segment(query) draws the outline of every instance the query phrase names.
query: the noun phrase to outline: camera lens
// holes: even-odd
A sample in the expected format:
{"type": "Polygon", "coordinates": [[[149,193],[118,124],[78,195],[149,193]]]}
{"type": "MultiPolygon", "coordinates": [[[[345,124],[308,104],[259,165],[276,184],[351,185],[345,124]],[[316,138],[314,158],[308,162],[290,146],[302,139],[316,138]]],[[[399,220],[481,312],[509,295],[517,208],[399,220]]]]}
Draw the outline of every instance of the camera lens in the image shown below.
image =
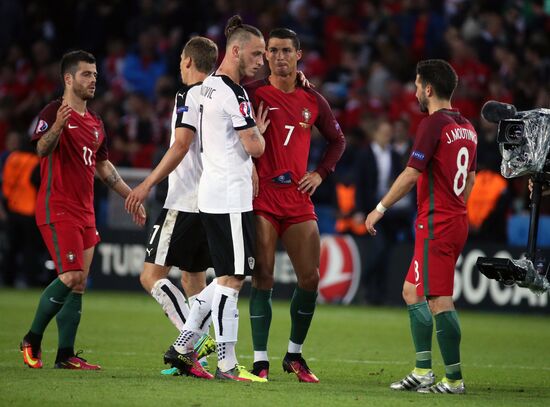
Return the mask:
{"type": "Polygon", "coordinates": [[[508,126],[506,130],[506,138],[507,138],[509,142],[517,142],[521,140],[523,133],[524,128],[523,123],[513,123],[508,126]]]}

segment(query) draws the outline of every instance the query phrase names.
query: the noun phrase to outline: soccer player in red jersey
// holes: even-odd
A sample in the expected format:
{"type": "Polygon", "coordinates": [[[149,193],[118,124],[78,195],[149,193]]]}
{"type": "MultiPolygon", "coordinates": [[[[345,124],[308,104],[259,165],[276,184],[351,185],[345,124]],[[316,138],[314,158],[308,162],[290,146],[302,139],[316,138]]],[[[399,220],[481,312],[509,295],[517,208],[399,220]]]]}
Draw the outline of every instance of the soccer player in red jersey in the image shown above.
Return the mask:
{"type": "Polygon", "coordinates": [[[297,33],[285,28],[276,28],[269,35],[266,56],[271,72],[268,78],[249,84],[247,89],[257,113],[258,126],[263,133],[266,143],[264,155],[254,161],[258,178],[255,198],[253,204],[256,217],[257,253],[256,265],[252,280],[250,312],[254,350],[254,360],[253,373],[266,377],[269,369],[267,343],[271,319],[271,294],[274,281],[274,258],[277,241],[280,236],[292,262],[298,282],[291,301],[291,330],[288,350],[283,361],[284,371],[295,373],[302,382],[318,382],[318,378],[311,372],[302,356],[302,349],[315,309],[319,279],[320,240],[316,214],[310,197],[328,174],[332,172],[345,147],[345,138],[326,100],[313,89],[297,86],[297,63],[302,54],[297,33]],[[316,127],[328,142],[324,157],[314,171],[307,171],[312,126],[316,127]]]}
{"type": "MultiPolygon", "coordinates": [[[[61,72],[64,83],[64,93],[62,99],[51,102],[40,112],[37,125],[32,138],[41,161],[41,183],[37,199],[36,220],[44,241],[55,264],[58,276],[42,293],[32,325],[21,344],[25,364],[32,368],[42,367],[40,346],[43,334],[50,320],[56,315],[59,334],[58,350],[54,368],[66,369],[99,370],[100,366],[89,363],[74,353],[74,343],[81,316],[82,298],[95,246],[100,240],[95,224],[93,186],[95,172],[111,188],[125,198],[131,191],[108,159],[106,137],[101,119],[86,107],[87,101],[93,98],[96,87],[97,73],[95,56],[83,51],[73,51],[64,55],[61,61],[61,72]]],[[[145,213],[142,207],[134,216],[134,221],[141,226],[145,221],[145,213]]]]}
{"type": "Polygon", "coordinates": [[[422,111],[430,114],[420,123],[408,164],[378,205],[368,216],[365,222],[366,227],[371,236],[376,234],[375,224],[383,217],[385,211],[407,194],[416,183],[418,209],[414,255],[403,288],[403,297],[408,307],[412,335],[416,351],[416,367],[410,374],[389,386],[395,390],[416,390],[420,392],[448,393],[459,394],[465,392],[460,365],[460,346],[461,334],[459,322],[452,298],[455,264],[465,244],[468,233],[466,202],[474,185],[476,164],[477,135],[471,123],[456,110],[451,108],[451,100],[458,78],[453,68],[444,60],[426,60],[418,63],[416,71],[416,95],[422,111]],[[445,367],[445,378],[436,385],[432,369],[431,345],[434,318],[436,325],[436,334],[445,367]]]}

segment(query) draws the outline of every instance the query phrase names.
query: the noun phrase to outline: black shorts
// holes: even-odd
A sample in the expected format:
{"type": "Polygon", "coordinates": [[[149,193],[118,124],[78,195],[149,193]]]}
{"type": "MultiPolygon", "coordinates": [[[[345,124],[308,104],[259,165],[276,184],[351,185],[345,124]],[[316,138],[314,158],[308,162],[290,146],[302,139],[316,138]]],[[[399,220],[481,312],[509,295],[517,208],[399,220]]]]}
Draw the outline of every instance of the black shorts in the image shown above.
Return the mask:
{"type": "Polygon", "coordinates": [[[212,265],[206,233],[198,213],[181,212],[173,209],[163,209],[154,225],[146,247],[146,253],[145,262],[165,266],[175,266],[183,270],[191,272],[197,272],[204,271],[212,265]]]}
{"type": "Polygon", "coordinates": [[[219,214],[200,213],[201,219],[206,230],[211,254],[216,276],[247,276],[252,275],[255,263],[255,225],[253,211],[243,213],[219,214]]]}

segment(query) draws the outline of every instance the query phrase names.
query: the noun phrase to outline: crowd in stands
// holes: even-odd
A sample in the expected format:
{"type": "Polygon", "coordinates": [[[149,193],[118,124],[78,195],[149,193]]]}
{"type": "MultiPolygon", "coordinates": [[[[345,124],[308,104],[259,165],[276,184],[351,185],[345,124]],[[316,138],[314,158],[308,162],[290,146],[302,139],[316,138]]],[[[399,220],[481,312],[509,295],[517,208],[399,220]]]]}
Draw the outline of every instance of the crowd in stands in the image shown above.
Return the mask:
{"type": "MultiPolygon", "coordinates": [[[[173,0],[92,0],[64,1],[57,5],[35,0],[0,0],[0,117],[0,166],[10,149],[9,133],[29,134],[34,128],[36,115],[44,105],[62,93],[58,62],[63,53],[71,49],[86,49],[98,58],[99,81],[95,99],[88,105],[103,117],[109,142],[110,159],[117,166],[150,168],[157,149],[167,148],[174,95],[179,83],[179,56],[184,43],[194,34],[206,35],[217,43],[223,55],[224,45],[223,31],[226,20],[238,12],[246,23],[258,26],[266,36],[273,27],[284,26],[298,32],[304,55],[298,67],[328,100],[347,138],[347,149],[334,174],[324,182],[314,197],[319,213],[335,218],[335,222],[323,222],[327,217],[321,216],[321,230],[363,235],[362,215],[369,212],[406,163],[416,128],[424,115],[419,111],[414,84],[416,61],[428,58],[444,58],[452,64],[460,79],[452,104],[475,125],[479,135],[478,156],[478,188],[472,193],[471,228],[473,237],[506,240],[505,218],[528,207],[526,180],[504,180],[499,174],[500,156],[495,142],[496,126],[480,119],[480,109],[484,102],[491,99],[514,104],[520,111],[550,106],[550,5],[545,0],[371,0],[207,0],[194,2],[173,0]]],[[[415,200],[413,196],[395,211],[390,241],[410,239],[415,200]]],[[[323,152],[324,144],[322,137],[314,135],[310,158],[313,166],[323,152]]]]}

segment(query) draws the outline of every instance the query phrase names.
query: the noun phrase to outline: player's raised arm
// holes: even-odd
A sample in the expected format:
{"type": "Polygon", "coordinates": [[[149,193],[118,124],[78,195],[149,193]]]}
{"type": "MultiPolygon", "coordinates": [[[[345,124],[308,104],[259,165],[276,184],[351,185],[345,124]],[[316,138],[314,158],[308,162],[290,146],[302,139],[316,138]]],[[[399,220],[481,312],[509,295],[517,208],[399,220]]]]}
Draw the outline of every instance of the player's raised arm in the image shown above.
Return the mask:
{"type": "MultiPolygon", "coordinates": [[[[108,160],[104,160],[96,163],[96,172],[100,179],[110,188],[119,194],[121,197],[125,198],[131,193],[131,188],[125,183],[112,163],[108,160]]],[[[145,225],[146,216],[145,209],[141,205],[139,213],[133,214],[133,219],[135,223],[141,226],[145,225]]]]}
{"type": "Polygon", "coordinates": [[[44,134],[37,142],[36,150],[39,157],[44,157],[50,154],[54,150],[58,143],[60,135],[63,129],[69,118],[72,109],[64,102],[57,111],[56,119],[51,129],[44,134]]]}

